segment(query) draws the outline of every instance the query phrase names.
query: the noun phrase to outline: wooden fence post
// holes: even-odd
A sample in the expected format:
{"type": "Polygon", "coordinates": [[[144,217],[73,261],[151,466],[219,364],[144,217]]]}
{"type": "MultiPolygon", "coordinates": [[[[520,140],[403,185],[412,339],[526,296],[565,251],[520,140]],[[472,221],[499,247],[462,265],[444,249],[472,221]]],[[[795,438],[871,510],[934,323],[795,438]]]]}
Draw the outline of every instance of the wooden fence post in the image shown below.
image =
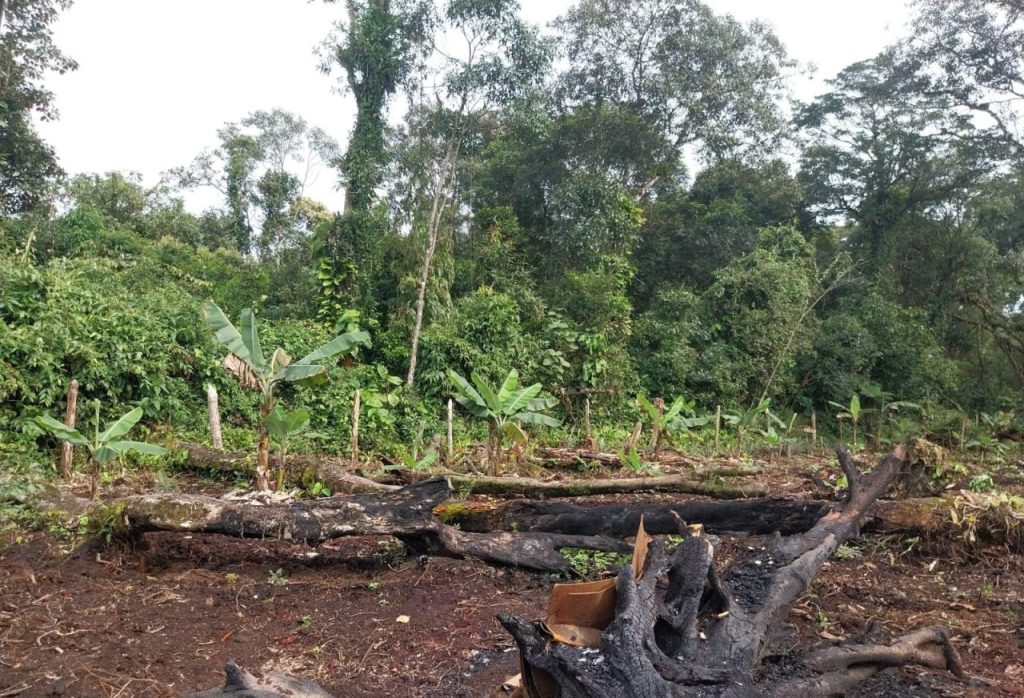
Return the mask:
{"type": "Polygon", "coordinates": [[[720,404],[716,406],[714,442],[714,446],[716,454],[720,447],[720,436],[721,418],[722,410],[720,404]]]}
{"type": "Polygon", "coordinates": [[[659,397],[653,400],[653,405],[659,418],[654,422],[650,449],[653,453],[654,457],[657,458],[660,450],[660,443],[662,436],[662,430],[661,417],[663,417],[665,410],[665,403],[663,398],[659,397]]]}
{"type": "MultiPolygon", "coordinates": [[[[69,385],[67,399],[65,417],[65,425],[71,429],[75,426],[77,406],[77,401],[79,384],[77,379],[73,379],[69,385]]],[[[64,441],[61,445],[61,453],[59,469],[59,474],[62,479],[68,479],[72,472],[73,448],[70,442],[64,441]]]]}
{"type": "Polygon", "coordinates": [[[446,426],[447,444],[447,464],[450,466],[453,459],[453,454],[454,450],[453,445],[453,401],[450,397],[447,402],[446,426]]]}
{"type": "Polygon", "coordinates": [[[816,410],[812,409],[811,422],[812,449],[816,450],[818,445],[818,435],[816,417],[816,410]]]}
{"type": "Polygon", "coordinates": [[[583,417],[584,435],[584,448],[590,450],[595,449],[596,445],[592,436],[591,417],[591,407],[589,397],[584,397],[584,413],[583,417]]]}
{"type": "Polygon", "coordinates": [[[214,385],[210,384],[207,386],[208,408],[212,448],[219,449],[223,449],[223,443],[219,410],[219,400],[217,391],[214,385]]]}
{"type": "Polygon", "coordinates": [[[361,390],[355,389],[352,416],[351,448],[352,452],[352,463],[353,467],[358,466],[359,462],[359,425],[361,402],[361,390]]]}

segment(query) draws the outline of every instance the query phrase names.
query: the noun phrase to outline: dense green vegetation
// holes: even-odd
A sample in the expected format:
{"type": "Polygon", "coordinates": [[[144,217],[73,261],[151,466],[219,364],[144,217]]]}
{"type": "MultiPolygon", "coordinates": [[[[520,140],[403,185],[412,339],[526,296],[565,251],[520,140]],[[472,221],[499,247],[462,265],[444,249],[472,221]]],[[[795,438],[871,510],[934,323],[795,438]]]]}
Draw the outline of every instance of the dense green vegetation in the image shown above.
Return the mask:
{"type": "MultiPolygon", "coordinates": [[[[785,84],[800,72],[766,24],[740,22],[696,1],[637,0],[625,16],[611,0],[581,0],[547,31],[526,24],[512,0],[349,0],[323,59],[354,98],[358,119],[345,148],[295,114],[257,111],[217,131],[219,144],[150,188],[129,172],[63,177],[55,154],[35,135],[30,116],[53,110],[44,75],[76,67],[52,44],[48,25],[71,0],[21,0],[0,8],[0,44],[0,450],[31,450],[52,445],[35,418],[61,413],[68,381],[78,379],[83,401],[100,400],[107,418],[141,406],[149,428],[203,438],[205,385],[217,385],[232,444],[252,446],[260,423],[259,398],[219,367],[224,355],[200,311],[212,299],[230,318],[252,306],[263,343],[303,357],[338,334],[368,332],[371,341],[343,364],[333,358],[325,385],[311,391],[280,383],[277,395],[288,409],[308,409],[312,431],[296,439],[320,450],[346,451],[355,389],[362,391],[362,446],[403,458],[443,430],[445,401],[472,388],[461,376],[498,386],[512,371],[559,401],[539,432],[554,440],[581,433],[583,398],[590,399],[596,431],[626,437],[657,396],[680,405],[664,428],[678,441],[709,444],[720,405],[725,439],[774,445],[796,436],[814,410],[823,429],[839,430],[856,395],[859,438],[896,439],[914,431],[981,449],[1020,407],[1024,375],[1024,138],[1018,128],[1024,82],[1024,18],[1005,0],[921,0],[913,35],[835,75],[826,94],[790,108],[785,84]],[[347,191],[344,211],[332,212],[304,195],[300,172],[314,164],[335,168],[347,191]],[[204,185],[222,193],[222,205],[198,214],[185,209],[184,192],[204,185]]],[[[464,412],[456,427],[482,438],[486,425],[464,412]]]]}

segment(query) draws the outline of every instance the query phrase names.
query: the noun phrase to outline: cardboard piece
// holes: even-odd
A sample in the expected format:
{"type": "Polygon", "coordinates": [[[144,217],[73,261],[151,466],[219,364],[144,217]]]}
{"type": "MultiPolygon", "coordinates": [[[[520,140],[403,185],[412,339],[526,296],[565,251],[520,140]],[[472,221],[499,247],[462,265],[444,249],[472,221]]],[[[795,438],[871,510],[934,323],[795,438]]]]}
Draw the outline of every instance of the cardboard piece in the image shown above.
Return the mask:
{"type": "MultiPolygon", "coordinates": [[[[553,589],[544,626],[551,637],[551,641],[578,647],[600,648],[603,630],[614,620],[616,601],[616,580],[614,578],[591,582],[556,584],[553,589]]],[[[556,698],[558,691],[557,685],[548,673],[533,669],[520,658],[520,665],[522,681],[520,688],[528,698],[556,698]]],[[[637,531],[632,562],[632,567],[635,579],[640,579],[652,537],[645,531],[642,516],[637,531]]]]}

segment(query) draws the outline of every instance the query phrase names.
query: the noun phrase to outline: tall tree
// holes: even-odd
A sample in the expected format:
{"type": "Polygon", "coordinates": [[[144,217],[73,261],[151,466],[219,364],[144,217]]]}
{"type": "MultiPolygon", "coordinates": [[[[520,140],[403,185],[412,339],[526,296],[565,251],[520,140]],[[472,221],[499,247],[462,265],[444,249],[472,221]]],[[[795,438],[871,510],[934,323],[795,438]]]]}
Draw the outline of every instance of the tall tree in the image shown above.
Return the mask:
{"type": "Polygon", "coordinates": [[[782,44],[765,24],[758,22],[744,24],[727,15],[717,15],[699,0],[641,0],[631,3],[628,12],[616,0],[582,0],[554,24],[564,34],[563,53],[569,65],[559,80],[559,95],[566,106],[604,107],[613,105],[628,109],[664,134],[666,142],[656,165],[647,172],[636,196],[642,197],[681,156],[682,149],[689,146],[713,158],[754,149],[763,151],[776,143],[783,123],[778,106],[784,91],[784,72],[793,65],[786,57],[782,44]]]}
{"type": "Polygon", "coordinates": [[[805,186],[808,204],[823,220],[856,224],[848,243],[871,275],[884,271],[899,249],[901,225],[912,216],[936,211],[946,202],[974,186],[998,162],[987,141],[980,139],[970,117],[950,108],[948,97],[931,92],[927,76],[922,76],[914,65],[903,62],[897,50],[887,50],[877,57],[851,65],[830,81],[831,91],[800,107],[795,122],[809,140],[801,158],[800,180],[805,186]]]}
{"type": "Polygon", "coordinates": [[[440,130],[427,136],[439,144],[436,161],[423,185],[426,196],[422,198],[426,206],[416,222],[425,240],[416,287],[416,295],[406,386],[411,387],[415,380],[419,343],[426,306],[427,292],[448,209],[455,191],[461,154],[467,134],[475,128],[475,122],[487,117],[497,108],[527,94],[542,81],[544,68],[550,60],[550,47],[533,27],[521,19],[517,0],[449,0],[444,7],[439,31],[435,39],[435,55],[438,65],[433,85],[425,84],[420,93],[420,110],[429,109],[437,113],[433,121],[440,130]]]}
{"type": "Polygon", "coordinates": [[[1020,0],[916,0],[918,13],[913,24],[915,32],[909,46],[916,60],[928,68],[932,81],[931,90],[947,97],[954,104],[979,116],[979,122],[991,135],[1016,150],[1018,156],[1024,156],[1024,20],[1024,3],[1020,0]]]}
{"type": "Polygon", "coordinates": [[[321,292],[319,312],[322,320],[333,324],[353,302],[364,310],[373,310],[371,278],[377,263],[377,243],[383,232],[373,210],[389,158],[386,141],[388,102],[410,74],[417,58],[422,55],[431,18],[431,4],[425,0],[346,0],[347,20],[337,24],[336,31],[326,42],[322,71],[330,73],[336,65],[344,71],[346,88],[355,98],[356,119],[345,154],[339,161],[346,190],[343,213],[334,219],[322,241],[318,274],[321,292]]]}
{"type": "Polygon", "coordinates": [[[54,152],[37,134],[31,120],[33,113],[44,121],[57,118],[53,94],[42,86],[44,77],[51,71],[61,73],[77,69],[77,64],[60,50],[53,41],[51,25],[61,11],[71,7],[71,0],[0,0],[0,212],[14,214],[26,211],[37,205],[45,195],[50,184],[62,174],[54,152]]]}
{"type": "Polygon", "coordinates": [[[253,253],[263,258],[277,257],[284,248],[295,245],[301,236],[302,229],[294,206],[322,167],[337,160],[339,147],[321,128],[310,127],[303,118],[279,109],[253,112],[237,123],[228,123],[217,132],[221,144],[213,150],[201,153],[189,165],[172,169],[168,176],[181,188],[212,187],[224,197],[227,216],[231,223],[230,239],[221,242],[246,254],[253,253]]]}

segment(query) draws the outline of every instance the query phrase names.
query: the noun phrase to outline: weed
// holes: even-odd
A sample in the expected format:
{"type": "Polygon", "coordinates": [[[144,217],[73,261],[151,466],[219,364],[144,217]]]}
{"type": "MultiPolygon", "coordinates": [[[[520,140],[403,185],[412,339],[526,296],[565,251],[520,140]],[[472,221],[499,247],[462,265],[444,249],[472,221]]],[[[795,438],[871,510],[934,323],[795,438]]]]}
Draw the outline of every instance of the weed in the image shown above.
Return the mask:
{"type": "Polygon", "coordinates": [[[286,578],[284,576],[282,567],[277,569],[269,571],[268,582],[270,585],[279,587],[284,586],[288,583],[286,578]]]}
{"type": "Polygon", "coordinates": [[[625,553],[617,553],[575,548],[563,548],[562,552],[568,561],[573,571],[581,577],[587,579],[591,579],[603,576],[610,572],[614,572],[626,565],[630,564],[631,556],[625,553]]]}

